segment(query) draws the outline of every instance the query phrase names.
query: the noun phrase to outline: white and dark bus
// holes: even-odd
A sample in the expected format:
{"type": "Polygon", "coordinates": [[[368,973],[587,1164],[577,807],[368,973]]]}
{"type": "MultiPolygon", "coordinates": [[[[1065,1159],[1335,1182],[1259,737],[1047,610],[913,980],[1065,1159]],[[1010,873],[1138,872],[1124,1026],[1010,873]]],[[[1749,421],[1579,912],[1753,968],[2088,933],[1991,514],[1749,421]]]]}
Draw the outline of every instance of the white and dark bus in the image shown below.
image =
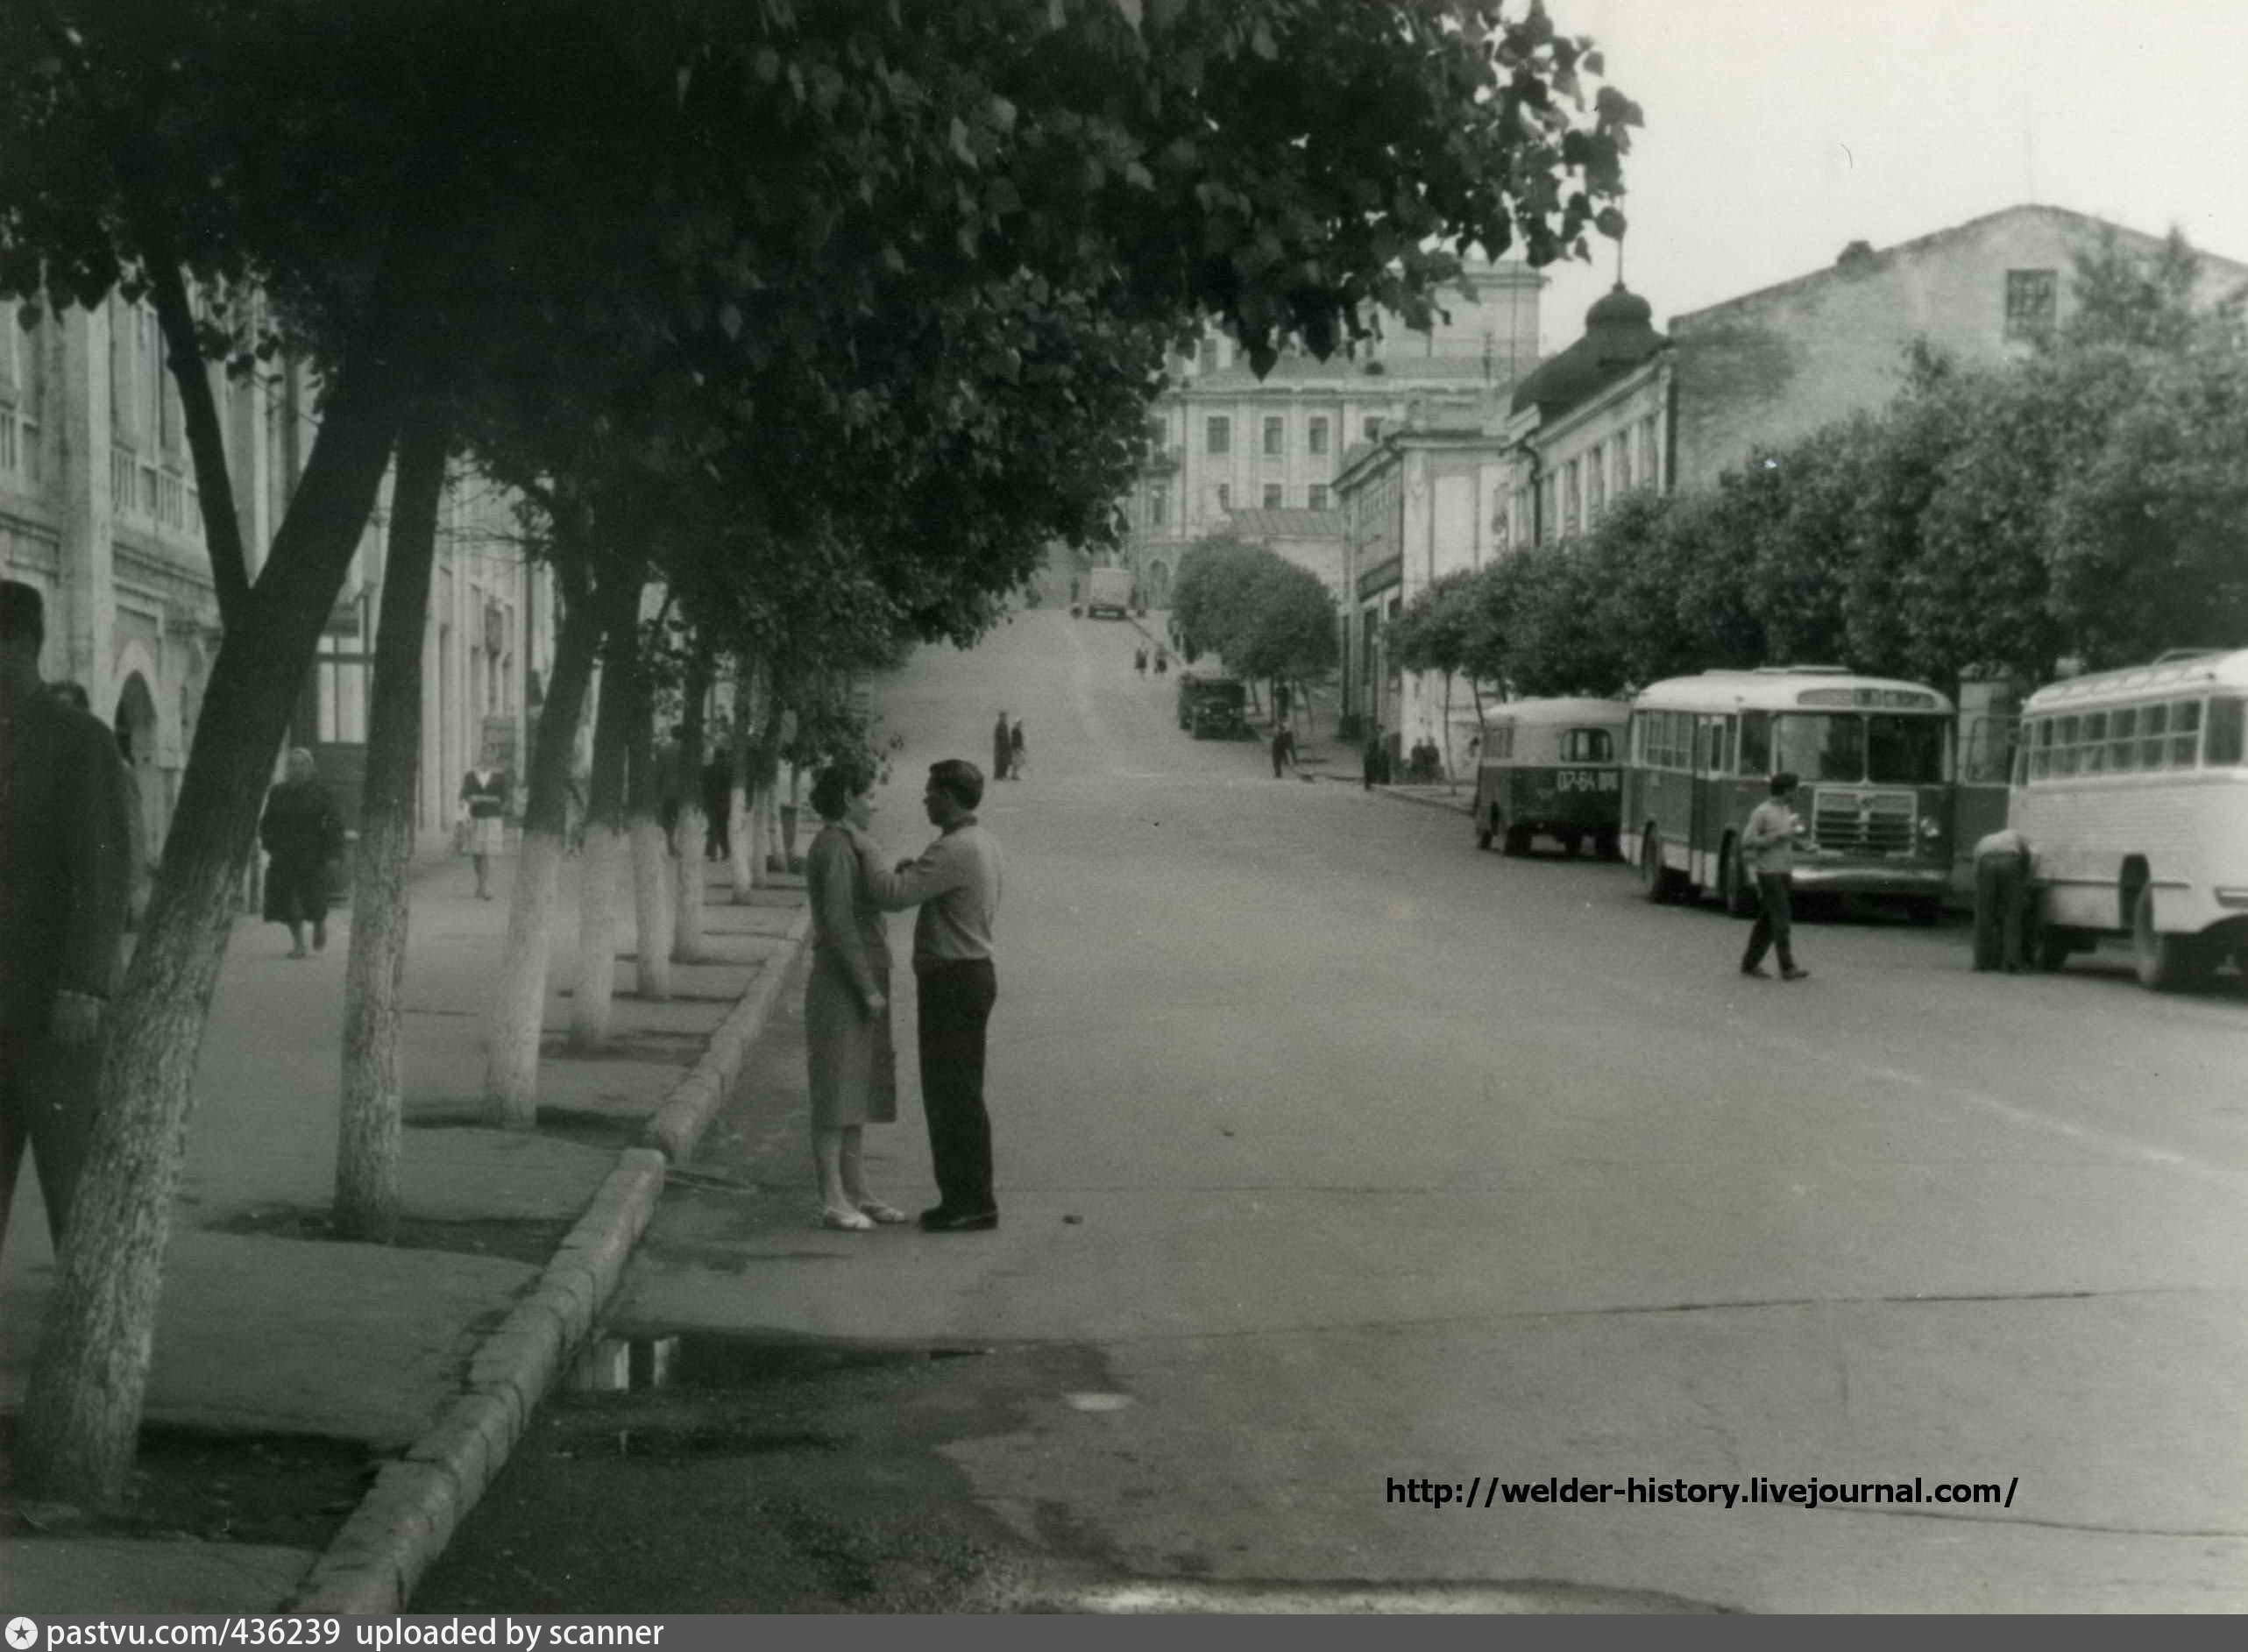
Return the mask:
{"type": "Polygon", "coordinates": [[[2248,975],[2248,762],[2244,762],[2244,707],[2248,705],[2248,650],[2174,653],[2150,664],[2075,677],[2045,686],[2025,702],[2007,823],[2027,841],[2036,951],[2046,968],[2057,968],[2074,952],[2091,950],[2103,934],[2130,938],[2140,981],[2158,989],[2193,985],[2228,956],[2248,975]]]}

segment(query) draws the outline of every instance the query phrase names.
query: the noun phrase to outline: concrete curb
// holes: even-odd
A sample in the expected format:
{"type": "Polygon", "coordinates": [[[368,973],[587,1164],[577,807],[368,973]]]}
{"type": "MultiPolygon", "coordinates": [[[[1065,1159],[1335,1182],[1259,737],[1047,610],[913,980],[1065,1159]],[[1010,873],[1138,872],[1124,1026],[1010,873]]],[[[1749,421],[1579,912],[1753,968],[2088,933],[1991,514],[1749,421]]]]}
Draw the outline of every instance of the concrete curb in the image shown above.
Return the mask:
{"type": "Polygon", "coordinates": [[[474,1352],[464,1390],[400,1459],[382,1465],[373,1485],[301,1585],[287,1610],[298,1613],[398,1613],[406,1610],[414,1590],[503,1465],[536,1405],[560,1379],[618,1287],[629,1256],[653,1215],[670,1164],[684,1159],[711,1121],[774,1007],[811,932],[808,907],[785,931],[786,946],[718,1028],[702,1058],[672,1090],[647,1127],[649,1145],[626,1149],[530,1291],[474,1352]]]}
{"type": "Polygon", "coordinates": [[[770,963],[713,1037],[706,1053],[655,1114],[643,1132],[644,1139],[676,1164],[686,1159],[716,1112],[744,1060],[748,1047],[760,1033],[809,935],[812,918],[808,907],[799,912],[784,935],[788,949],[770,963]]]}
{"type": "MultiPolygon", "coordinates": [[[[1400,791],[1389,786],[1378,783],[1370,789],[1372,792],[1398,800],[1456,813],[1472,819],[1474,812],[1471,793],[1465,801],[1451,797],[1441,798],[1400,791]]],[[[1302,776],[1308,780],[1350,785],[1358,785],[1362,783],[1355,776],[1323,774],[1302,776]]]]}

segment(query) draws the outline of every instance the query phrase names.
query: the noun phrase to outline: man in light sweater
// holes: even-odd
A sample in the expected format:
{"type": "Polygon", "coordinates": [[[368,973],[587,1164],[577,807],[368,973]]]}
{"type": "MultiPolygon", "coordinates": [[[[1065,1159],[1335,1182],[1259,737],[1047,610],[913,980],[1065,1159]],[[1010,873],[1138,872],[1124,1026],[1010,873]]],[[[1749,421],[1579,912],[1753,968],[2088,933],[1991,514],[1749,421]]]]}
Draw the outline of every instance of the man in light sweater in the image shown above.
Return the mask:
{"type": "Polygon", "coordinates": [[[1769,798],[1751,812],[1739,841],[1743,869],[1754,876],[1759,900],[1759,912],[1740,966],[1742,975],[1768,979],[1762,964],[1768,947],[1776,947],[1783,981],[1804,980],[1809,972],[1796,967],[1791,948],[1791,910],[1792,846],[1803,826],[1791,804],[1798,783],[1797,775],[1784,770],[1771,776],[1769,798]]]}
{"type": "Polygon", "coordinates": [[[918,1039],[925,1112],[940,1201],[920,1216],[920,1226],[933,1233],[982,1230],[997,1227],[989,1123],[983,1095],[987,1025],[996,994],[992,930],[1003,882],[999,849],[974,813],[982,797],[984,778],[975,765],[963,759],[933,763],[924,795],[925,812],[941,833],[918,857],[888,871],[863,853],[861,860],[872,898],[884,911],[918,907],[912,959],[918,997],[918,1039]]]}

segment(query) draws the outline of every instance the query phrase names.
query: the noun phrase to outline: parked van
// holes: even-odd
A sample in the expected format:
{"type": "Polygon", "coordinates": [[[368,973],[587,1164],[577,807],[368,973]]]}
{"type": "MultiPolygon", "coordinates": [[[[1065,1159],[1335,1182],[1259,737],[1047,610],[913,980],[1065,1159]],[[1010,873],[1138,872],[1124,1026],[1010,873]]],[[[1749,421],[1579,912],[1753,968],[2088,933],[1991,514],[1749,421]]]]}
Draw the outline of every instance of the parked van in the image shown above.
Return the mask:
{"type": "Polygon", "coordinates": [[[1473,812],[1478,845],[1487,849],[1496,838],[1507,855],[1522,855],[1538,833],[1557,840],[1569,855],[1576,855],[1588,841],[1603,859],[1616,856],[1620,833],[1623,748],[1631,709],[1625,702],[1589,698],[1553,698],[1509,702],[1486,712],[1473,812]]]}

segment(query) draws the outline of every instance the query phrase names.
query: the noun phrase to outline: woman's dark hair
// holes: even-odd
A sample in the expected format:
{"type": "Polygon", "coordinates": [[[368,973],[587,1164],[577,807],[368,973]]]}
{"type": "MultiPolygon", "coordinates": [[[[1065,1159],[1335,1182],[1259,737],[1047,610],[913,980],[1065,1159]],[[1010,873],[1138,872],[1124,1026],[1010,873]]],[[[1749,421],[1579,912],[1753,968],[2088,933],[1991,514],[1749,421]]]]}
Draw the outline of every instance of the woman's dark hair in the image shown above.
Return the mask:
{"type": "Polygon", "coordinates": [[[839,762],[824,768],[816,777],[810,794],[813,811],[824,820],[840,820],[850,798],[869,789],[869,778],[861,765],[839,762]]]}

